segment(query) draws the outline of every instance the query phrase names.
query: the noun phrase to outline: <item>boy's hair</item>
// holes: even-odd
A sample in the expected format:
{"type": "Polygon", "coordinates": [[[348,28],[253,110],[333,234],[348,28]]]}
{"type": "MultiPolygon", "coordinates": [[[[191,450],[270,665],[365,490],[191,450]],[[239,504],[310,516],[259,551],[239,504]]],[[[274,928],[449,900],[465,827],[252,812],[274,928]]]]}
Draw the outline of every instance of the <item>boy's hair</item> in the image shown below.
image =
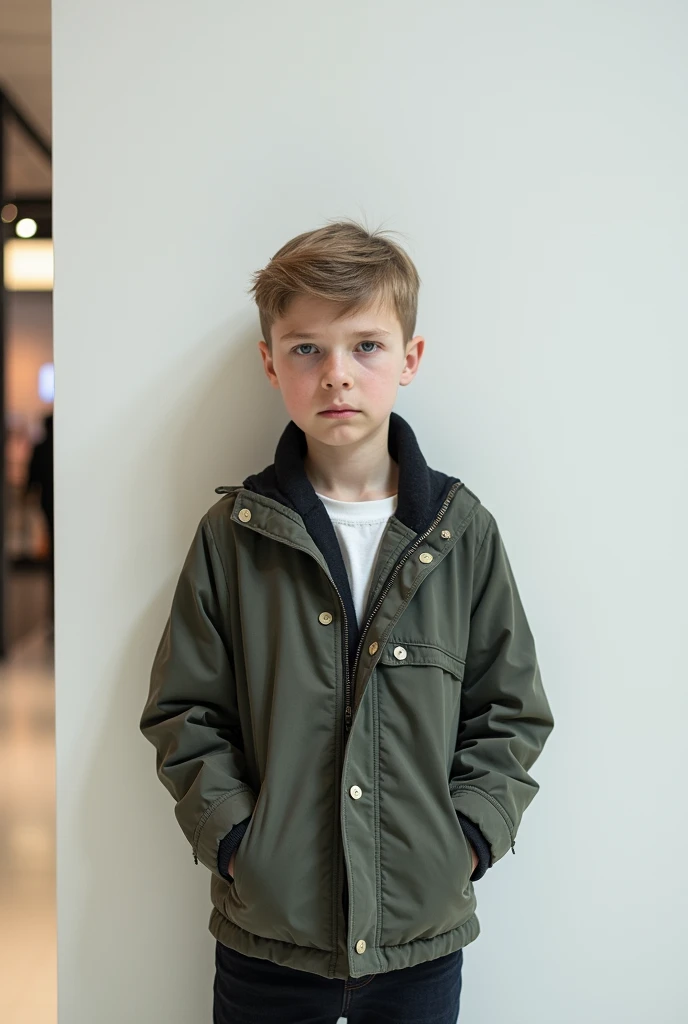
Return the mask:
{"type": "Polygon", "coordinates": [[[335,320],[363,308],[376,299],[380,299],[396,313],[402,329],[404,345],[413,337],[416,323],[418,292],[421,281],[415,266],[406,252],[379,230],[369,231],[355,220],[343,219],[330,222],[326,226],[297,235],[280,248],[264,269],[253,273],[253,284],[249,291],[257,304],[262,335],[271,353],[272,349],[271,328],[275,321],[285,315],[288,306],[295,297],[308,295],[341,303],[342,307],[335,320]]]}

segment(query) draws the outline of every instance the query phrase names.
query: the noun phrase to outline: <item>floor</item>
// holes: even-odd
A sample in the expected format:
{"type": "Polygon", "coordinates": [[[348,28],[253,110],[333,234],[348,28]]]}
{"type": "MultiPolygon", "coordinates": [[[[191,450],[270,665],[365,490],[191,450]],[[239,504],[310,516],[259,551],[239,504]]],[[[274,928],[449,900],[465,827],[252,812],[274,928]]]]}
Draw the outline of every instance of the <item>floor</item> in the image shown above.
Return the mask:
{"type": "Polygon", "coordinates": [[[4,1024],[55,1024],[57,1017],[56,978],[54,694],[53,649],[47,626],[24,635],[12,648],[10,656],[0,666],[0,1021],[4,1024]]]}

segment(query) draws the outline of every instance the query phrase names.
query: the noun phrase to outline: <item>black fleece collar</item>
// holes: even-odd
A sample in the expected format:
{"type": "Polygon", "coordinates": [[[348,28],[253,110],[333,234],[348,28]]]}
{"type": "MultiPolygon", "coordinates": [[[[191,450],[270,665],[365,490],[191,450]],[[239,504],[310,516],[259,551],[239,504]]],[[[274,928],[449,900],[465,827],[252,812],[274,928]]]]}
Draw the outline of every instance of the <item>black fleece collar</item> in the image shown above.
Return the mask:
{"type": "MultiPolygon", "coordinates": [[[[422,532],[432,521],[449,487],[457,479],[428,467],[411,426],[397,413],[392,411],[389,418],[388,451],[399,467],[398,502],[395,517],[417,533],[422,532]]],[[[305,521],[316,508],[324,508],[305,471],[304,462],[307,451],[306,434],[291,419],[284,429],[276,448],[274,462],[259,473],[248,476],[243,482],[243,486],[277,500],[298,512],[305,521]]]]}
{"type": "MultiPolygon", "coordinates": [[[[324,556],[344,603],[349,627],[349,658],[352,665],[362,625],[357,623],[347,572],[333,525],[323,503],[316,493],[305,471],[304,460],[307,450],[306,434],[290,419],[277,443],[274,462],[258,473],[249,475],[243,482],[244,487],[273,499],[293,509],[302,517],[305,527],[324,556]]],[[[428,467],[411,426],[398,413],[390,412],[387,450],[399,466],[399,479],[396,518],[418,534],[424,531],[433,521],[450,487],[459,479],[428,467]]]]}

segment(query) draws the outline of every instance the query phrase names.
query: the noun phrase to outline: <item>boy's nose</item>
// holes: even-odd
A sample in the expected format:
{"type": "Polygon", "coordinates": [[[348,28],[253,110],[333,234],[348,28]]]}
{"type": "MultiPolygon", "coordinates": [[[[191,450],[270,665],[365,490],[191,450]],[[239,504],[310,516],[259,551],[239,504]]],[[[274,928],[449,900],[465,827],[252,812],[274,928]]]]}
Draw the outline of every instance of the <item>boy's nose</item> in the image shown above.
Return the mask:
{"type": "Polygon", "coordinates": [[[352,371],[346,359],[344,358],[332,358],[327,361],[324,368],[322,380],[325,387],[331,387],[337,385],[350,385],[353,381],[352,371]]]}

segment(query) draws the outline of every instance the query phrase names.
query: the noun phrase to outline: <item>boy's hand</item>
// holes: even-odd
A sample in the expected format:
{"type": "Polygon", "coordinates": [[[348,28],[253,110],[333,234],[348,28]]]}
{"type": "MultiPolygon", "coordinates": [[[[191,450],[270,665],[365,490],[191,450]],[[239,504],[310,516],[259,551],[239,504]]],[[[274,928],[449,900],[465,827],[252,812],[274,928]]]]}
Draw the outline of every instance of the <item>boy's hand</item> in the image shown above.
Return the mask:
{"type": "Polygon", "coordinates": [[[228,867],[228,873],[234,878],[234,867],[236,855],[236,851],[232,853],[228,867]]]}

